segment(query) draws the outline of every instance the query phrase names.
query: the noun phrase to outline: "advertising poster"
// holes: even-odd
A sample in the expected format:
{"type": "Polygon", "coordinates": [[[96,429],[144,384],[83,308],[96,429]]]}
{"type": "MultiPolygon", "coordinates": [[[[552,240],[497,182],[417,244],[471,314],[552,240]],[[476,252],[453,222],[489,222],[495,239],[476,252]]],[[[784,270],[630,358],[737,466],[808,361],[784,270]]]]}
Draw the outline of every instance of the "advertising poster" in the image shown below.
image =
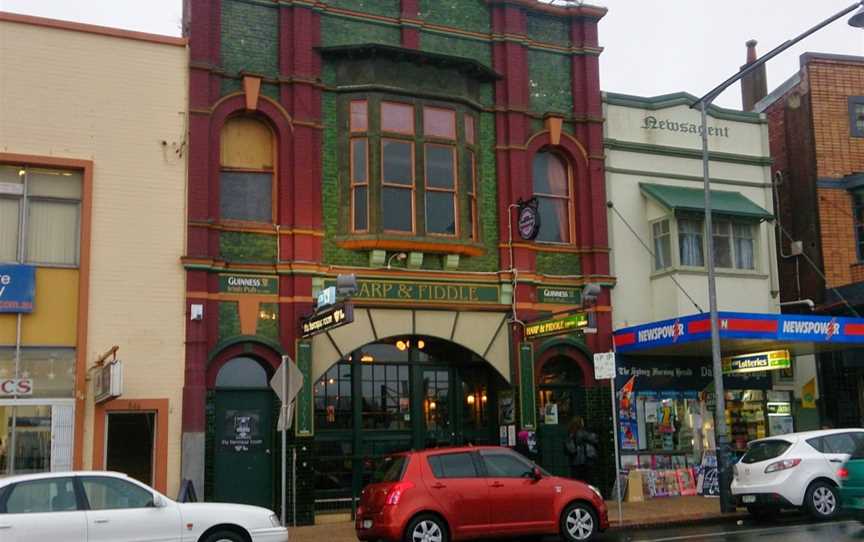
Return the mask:
{"type": "Polygon", "coordinates": [[[635,377],[631,377],[631,379],[624,385],[619,393],[619,405],[618,412],[621,449],[626,450],[636,450],[638,447],[638,427],[635,394],[633,390],[635,377]]]}

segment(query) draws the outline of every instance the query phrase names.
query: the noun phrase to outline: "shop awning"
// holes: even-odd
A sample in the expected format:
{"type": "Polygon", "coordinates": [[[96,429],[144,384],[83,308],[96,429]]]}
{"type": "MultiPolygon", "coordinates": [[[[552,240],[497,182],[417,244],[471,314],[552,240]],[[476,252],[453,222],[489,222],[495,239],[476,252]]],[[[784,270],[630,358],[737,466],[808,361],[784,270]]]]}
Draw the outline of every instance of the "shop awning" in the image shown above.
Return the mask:
{"type": "MultiPolygon", "coordinates": [[[[704,193],[702,189],[646,183],[639,183],[642,192],[656,201],[661,205],[675,212],[694,212],[705,213],[704,193]]],[[[773,215],[743,195],[739,192],[711,190],[711,205],[713,214],[735,216],[756,219],[772,219],[773,215]]]]}
{"type": "MultiPolygon", "coordinates": [[[[741,354],[766,349],[786,348],[796,354],[807,354],[822,351],[864,346],[864,318],[728,312],[719,312],[719,320],[721,345],[724,355],[741,354]]],[[[614,343],[617,352],[624,354],[710,356],[710,317],[705,313],[620,329],[614,332],[614,343]]]]}

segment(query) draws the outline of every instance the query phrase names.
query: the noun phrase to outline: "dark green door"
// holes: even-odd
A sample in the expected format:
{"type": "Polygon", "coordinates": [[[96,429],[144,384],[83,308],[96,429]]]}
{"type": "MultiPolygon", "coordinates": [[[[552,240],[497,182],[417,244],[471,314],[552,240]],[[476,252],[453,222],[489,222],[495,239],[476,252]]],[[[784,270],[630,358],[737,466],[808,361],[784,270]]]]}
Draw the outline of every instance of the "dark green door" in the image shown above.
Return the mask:
{"type": "Polygon", "coordinates": [[[232,502],[273,508],[274,469],[273,424],[274,396],[271,390],[233,390],[217,389],[215,403],[214,500],[218,502],[232,502]]]}

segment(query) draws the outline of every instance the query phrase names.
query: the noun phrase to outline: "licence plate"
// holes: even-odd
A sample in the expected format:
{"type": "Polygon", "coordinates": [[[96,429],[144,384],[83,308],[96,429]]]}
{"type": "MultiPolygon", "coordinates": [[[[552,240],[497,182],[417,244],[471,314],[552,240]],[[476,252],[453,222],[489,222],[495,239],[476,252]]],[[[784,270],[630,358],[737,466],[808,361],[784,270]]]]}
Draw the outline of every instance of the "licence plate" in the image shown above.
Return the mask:
{"type": "Polygon", "coordinates": [[[756,496],[754,495],[744,495],[742,498],[742,502],[745,503],[755,503],[756,501],[756,496]]]}
{"type": "Polygon", "coordinates": [[[367,519],[362,521],[362,528],[364,529],[368,529],[372,527],[373,525],[373,521],[369,519],[367,519]]]}

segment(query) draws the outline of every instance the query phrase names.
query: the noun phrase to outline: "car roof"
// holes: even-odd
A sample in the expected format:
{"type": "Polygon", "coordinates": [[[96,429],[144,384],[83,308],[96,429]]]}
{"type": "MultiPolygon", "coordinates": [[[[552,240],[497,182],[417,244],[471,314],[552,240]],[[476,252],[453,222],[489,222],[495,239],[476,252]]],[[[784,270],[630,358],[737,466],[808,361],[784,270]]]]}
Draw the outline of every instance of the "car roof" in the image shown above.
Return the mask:
{"type": "Polygon", "coordinates": [[[28,474],[5,476],[0,477],[0,487],[26,481],[74,476],[107,476],[128,479],[128,474],[111,471],[64,471],[62,472],[47,472],[28,474]]]}
{"type": "Polygon", "coordinates": [[[508,447],[485,445],[476,446],[470,445],[466,446],[449,446],[430,448],[410,451],[392,454],[393,455],[423,455],[445,453],[472,452],[476,451],[501,450],[512,450],[508,447]]]}
{"type": "Polygon", "coordinates": [[[855,432],[864,432],[864,429],[860,428],[844,428],[842,429],[832,429],[816,430],[785,434],[768,437],[751,441],[753,443],[776,440],[785,440],[789,442],[796,442],[809,439],[844,433],[855,432]]]}

